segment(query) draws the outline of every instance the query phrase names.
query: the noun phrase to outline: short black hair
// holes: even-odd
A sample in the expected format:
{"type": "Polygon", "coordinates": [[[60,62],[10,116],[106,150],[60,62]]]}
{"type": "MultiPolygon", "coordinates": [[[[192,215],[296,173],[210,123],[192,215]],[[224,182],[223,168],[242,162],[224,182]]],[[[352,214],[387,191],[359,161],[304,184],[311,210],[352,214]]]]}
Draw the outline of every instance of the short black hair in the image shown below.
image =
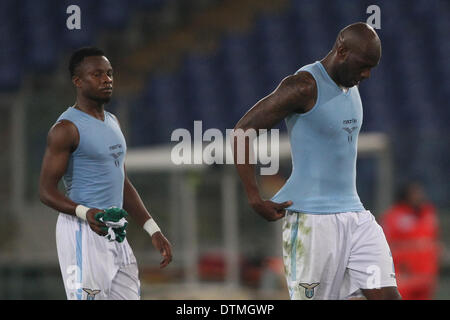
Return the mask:
{"type": "Polygon", "coordinates": [[[100,49],[95,47],[84,47],[75,51],[72,55],[69,62],[69,69],[71,78],[75,75],[75,71],[76,69],[81,63],[85,57],[94,56],[105,56],[104,52],[100,49]]]}

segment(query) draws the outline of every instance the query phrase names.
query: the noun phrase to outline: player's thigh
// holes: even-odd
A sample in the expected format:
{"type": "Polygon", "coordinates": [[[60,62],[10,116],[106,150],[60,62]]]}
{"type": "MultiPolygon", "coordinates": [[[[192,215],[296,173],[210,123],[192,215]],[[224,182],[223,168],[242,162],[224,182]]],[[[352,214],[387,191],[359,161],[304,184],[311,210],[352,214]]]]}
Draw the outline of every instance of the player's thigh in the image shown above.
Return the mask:
{"type": "Polygon", "coordinates": [[[345,226],[338,226],[340,222],[335,215],[316,215],[288,212],[283,222],[283,257],[286,273],[286,277],[290,298],[295,300],[326,299],[337,299],[339,295],[339,289],[344,277],[346,262],[350,249],[346,249],[344,232],[338,232],[338,230],[345,230],[345,226]]]}
{"type": "Polygon", "coordinates": [[[66,293],[68,299],[85,300],[94,300],[107,299],[109,293],[112,280],[117,271],[118,267],[115,265],[114,256],[111,252],[110,244],[106,239],[95,234],[86,223],[76,218],[72,219],[72,217],[67,218],[63,217],[58,220],[56,236],[58,255],[66,293]]]}
{"type": "Polygon", "coordinates": [[[366,299],[371,300],[400,300],[402,299],[397,287],[382,287],[384,288],[374,289],[361,289],[362,293],[365,297],[366,299]]]}
{"type": "Polygon", "coordinates": [[[378,224],[373,216],[369,211],[360,214],[358,225],[354,232],[353,236],[352,251],[351,251],[347,268],[349,285],[345,285],[347,292],[341,292],[341,295],[350,295],[359,290],[367,293],[368,297],[377,297],[381,296],[392,297],[396,296],[395,292],[398,293],[394,266],[392,256],[382,228],[378,224]]]}
{"type": "Polygon", "coordinates": [[[72,300],[80,300],[82,296],[82,231],[81,224],[75,219],[68,218],[61,215],[58,218],[56,229],[56,244],[59,263],[66,293],[67,299],[72,300]]]}
{"type": "Polygon", "coordinates": [[[108,299],[113,300],[140,300],[140,284],[138,272],[138,268],[136,262],[128,265],[121,267],[118,271],[115,277],[113,278],[109,296],[108,299]]]}

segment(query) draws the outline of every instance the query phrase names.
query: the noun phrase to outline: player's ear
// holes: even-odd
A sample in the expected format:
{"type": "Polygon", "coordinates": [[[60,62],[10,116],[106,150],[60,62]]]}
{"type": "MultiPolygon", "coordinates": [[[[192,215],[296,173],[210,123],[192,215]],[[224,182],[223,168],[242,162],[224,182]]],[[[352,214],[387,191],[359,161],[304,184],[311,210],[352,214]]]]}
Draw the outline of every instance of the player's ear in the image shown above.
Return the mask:
{"type": "Polygon", "coordinates": [[[72,78],[72,82],[76,88],[80,88],[81,86],[81,80],[79,76],[78,75],[74,75],[72,78]]]}
{"type": "Polygon", "coordinates": [[[347,56],[349,51],[348,50],[345,46],[345,45],[341,43],[341,44],[338,45],[336,50],[337,54],[337,56],[341,59],[345,59],[347,56]]]}

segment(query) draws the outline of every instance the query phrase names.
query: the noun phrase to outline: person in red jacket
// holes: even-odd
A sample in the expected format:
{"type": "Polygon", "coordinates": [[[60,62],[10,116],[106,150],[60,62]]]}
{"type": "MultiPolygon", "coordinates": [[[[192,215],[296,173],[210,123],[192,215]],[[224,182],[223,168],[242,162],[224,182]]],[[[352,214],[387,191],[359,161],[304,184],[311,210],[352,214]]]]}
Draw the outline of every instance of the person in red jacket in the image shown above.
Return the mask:
{"type": "Polygon", "coordinates": [[[436,287],[439,268],[439,250],[437,214],[435,208],[426,198],[425,193],[421,185],[416,182],[412,182],[405,185],[401,190],[398,196],[397,202],[381,216],[381,224],[383,228],[392,253],[397,276],[397,282],[399,291],[405,300],[425,300],[432,299],[436,287]]]}

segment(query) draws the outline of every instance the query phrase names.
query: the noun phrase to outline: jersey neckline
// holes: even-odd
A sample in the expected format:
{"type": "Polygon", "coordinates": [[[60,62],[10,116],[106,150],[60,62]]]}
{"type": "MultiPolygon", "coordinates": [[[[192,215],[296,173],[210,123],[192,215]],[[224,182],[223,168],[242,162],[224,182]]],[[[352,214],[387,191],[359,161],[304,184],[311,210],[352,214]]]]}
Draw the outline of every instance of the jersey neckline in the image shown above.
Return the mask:
{"type": "Polygon", "coordinates": [[[344,95],[347,96],[350,94],[350,91],[352,87],[345,91],[340,87],[337,84],[330,76],[326,70],[320,60],[315,62],[318,63],[319,68],[324,75],[335,87],[340,92],[344,95]]]}
{"type": "Polygon", "coordinates": [[[106,118],[107,118],[106,116],[107,114],[105,110],[103,111],[104,119],[105,120],[101,120],[81,110],[74,107],[75,106],[71,106],[68,108],[71,108],[89,117],[102,123],[106,123],[106,118]]]}

